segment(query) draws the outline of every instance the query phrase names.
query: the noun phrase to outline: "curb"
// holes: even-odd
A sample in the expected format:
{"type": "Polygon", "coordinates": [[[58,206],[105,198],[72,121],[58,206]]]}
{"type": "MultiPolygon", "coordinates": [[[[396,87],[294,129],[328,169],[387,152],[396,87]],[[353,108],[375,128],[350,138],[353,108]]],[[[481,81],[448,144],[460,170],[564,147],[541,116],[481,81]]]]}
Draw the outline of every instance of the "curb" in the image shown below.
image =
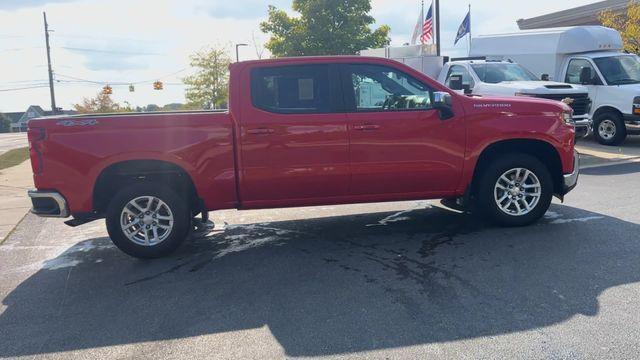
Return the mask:
{"type": "Polygon", "coordinates": [[[2,246],[13,234],[17,228],[24,220],[30,213],[30,211],[27,211],[25,214],[16,224],[7,234],[4,238],[0,240],[0,246],[2,246]]]}
{"type": "Polygon", "coordinates": [[[584,170],[594,168],[605,167],[612,166],[629,164],[636,163],[640,163],[640,157],[632,157],[632,158],[614,161],[611,161],[600,164],[595,164],[583,166],[580,167],[580,170],[584,170]]]}

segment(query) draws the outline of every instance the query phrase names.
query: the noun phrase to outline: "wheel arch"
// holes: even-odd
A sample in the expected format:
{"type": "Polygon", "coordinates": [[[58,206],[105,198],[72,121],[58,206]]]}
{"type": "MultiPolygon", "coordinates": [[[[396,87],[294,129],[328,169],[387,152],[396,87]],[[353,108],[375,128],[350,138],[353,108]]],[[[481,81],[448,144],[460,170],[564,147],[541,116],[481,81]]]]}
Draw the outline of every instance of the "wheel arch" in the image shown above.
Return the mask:
{"type": "Polygon", "coordinates": [[[563,176],[562,163],[560,155],[552,144],[543,140],[531,139],[510,139],[508,140],[503,140],[492,143],[484,148],[479,156],[474,169],[470,189],[470,194],[475,195],[478,185],[479,178],[483,170],[490,164],[491,160],[508,153],[525,153],[538,159],[548,168],[553,180],[554,190],[555,195],[561,197],[563,185],[563,176]]]}
{"type": "Polygon", "coordinates": [[[607,105],[603,105],[596,110],[593,115],[594,122],[596,118],[601,115],[605,113],[611,112],[615,113],[621,117],[623,116],[623,114],[620,110],[613,106],[607,105]]]}
{"type": "Polygon", "coordinates": [[[94,213],[104,214],[111,198],[118,191],[125,186],[142,182],[149,182],[165,184],[173,189],[180,195],[185,194],[188,196],[188,202],[190,207],[195,208],[201,208],[201,202],[193,179],[187,171],[179,165],[169,161],[153,159],[138,159],[134,160],[126,160],[115,162],[107,166],[99,173],[94,184],[92,196],[94,213]]]}

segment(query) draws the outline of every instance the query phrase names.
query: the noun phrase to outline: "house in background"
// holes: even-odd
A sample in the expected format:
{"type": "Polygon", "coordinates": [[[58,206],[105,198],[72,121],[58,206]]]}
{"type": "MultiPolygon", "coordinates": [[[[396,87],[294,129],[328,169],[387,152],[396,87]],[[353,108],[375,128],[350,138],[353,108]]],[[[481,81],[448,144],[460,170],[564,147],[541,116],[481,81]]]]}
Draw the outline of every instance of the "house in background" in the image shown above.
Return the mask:
{"type": "Polygon", "coordinates": [[[602,25],[599,19],[599,14],[605,10],[611,10],[618,13],[626,13],[629,4],[636,0],[606,0],[549,14],[527,19],[521,19],[516,21],[521,30],[538,29],[588,25],[602,25]]]}
{"type": "MultiPolygon", "coordinates": [[[[41,117],[54,115],[52,111],[47,111],[43,110],[40,106],[32,105],[24,112],[4,113],[11,121],[11,132],[26,132],[27,130],[29,120],[41,117]]],[[[67,114],[68,115],[76,114],[78,112],[68,110],[64,110],[55,115],[67,114]]]]}

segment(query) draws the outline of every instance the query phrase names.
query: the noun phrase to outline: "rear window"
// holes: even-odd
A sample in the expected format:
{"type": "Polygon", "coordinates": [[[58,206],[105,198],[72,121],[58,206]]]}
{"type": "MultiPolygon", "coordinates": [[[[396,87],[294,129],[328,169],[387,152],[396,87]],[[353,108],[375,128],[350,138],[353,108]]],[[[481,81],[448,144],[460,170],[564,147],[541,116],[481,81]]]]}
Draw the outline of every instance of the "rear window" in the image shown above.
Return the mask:
{"type": "Polygon", "coordinates": [[[288,66],[268,68],[258,68],[253,70],[251,74],[251,93],[253,106],[266,111],[276,113],[331,113],[330,104],[329,81],[329,69],[327,65],[306,65],[304,66],[288,66]]]}

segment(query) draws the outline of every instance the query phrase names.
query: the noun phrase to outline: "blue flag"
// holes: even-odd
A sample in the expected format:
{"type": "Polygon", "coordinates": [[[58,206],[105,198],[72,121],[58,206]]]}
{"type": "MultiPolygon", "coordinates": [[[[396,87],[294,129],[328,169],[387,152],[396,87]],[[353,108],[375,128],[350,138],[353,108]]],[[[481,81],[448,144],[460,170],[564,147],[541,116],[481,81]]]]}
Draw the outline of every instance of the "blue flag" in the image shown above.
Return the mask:
{"type": "Polygon", "coordinates": [[[458,30],[454,44],[455,45],[462,38],[467,34],[470,34],[471,29],[470,12],[470,10],[464,19],[458,30]]]}

